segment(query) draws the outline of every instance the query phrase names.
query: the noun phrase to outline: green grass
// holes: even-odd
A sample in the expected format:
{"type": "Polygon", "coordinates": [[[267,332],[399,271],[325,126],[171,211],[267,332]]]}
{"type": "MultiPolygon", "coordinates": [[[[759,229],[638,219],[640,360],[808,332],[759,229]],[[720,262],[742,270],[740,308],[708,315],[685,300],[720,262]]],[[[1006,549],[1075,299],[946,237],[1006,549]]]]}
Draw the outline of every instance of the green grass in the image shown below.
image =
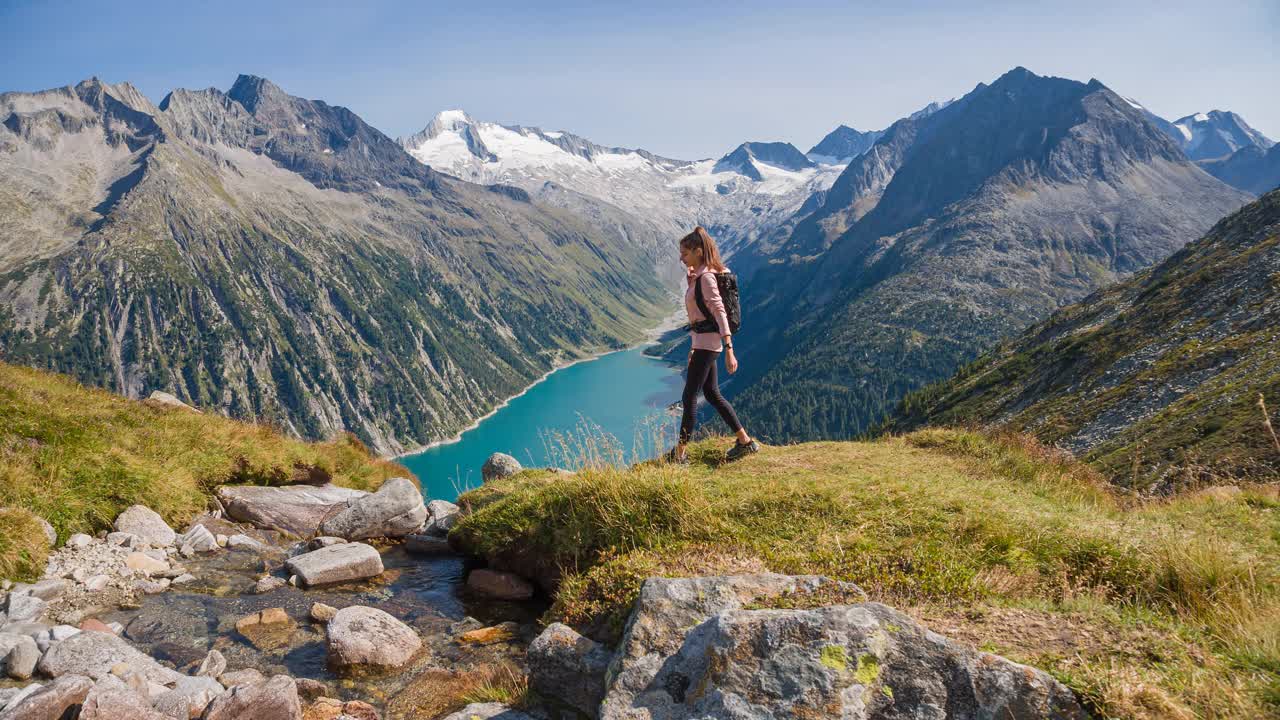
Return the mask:
{"type": "MultiPolygon", "coordinates": [[[[62,539],[75,532],[93,532],[107,528],[122,509],[136,503],[150,506],[176,527],[207,508],[211,492],[223,483],[283,484],[298,476],[328,475],[336,484],[362,489],[374,489],[390,476],[412,476],[403,466],[374,458],[363,445],[349,435],[325,443],[308,443],[288,438],[270,427],[234,421],[216,414],[164,408],[82,386],[62,375],[0,363],[0,506],[22,509],[50,521],[62,539]]],[[[23,538],[32,524],[12,512],[0,515],[0,575],[28,579],[44,567],[23,538]]]]}
{"type": "Polygon", "coordinates": [[[1116,494],[1093,470],[1019,436],[992,437],[965,431],[932,430],[865,443],[824,442],[772,448],[738,463],[721,465],[726,438],[692,445],[690,468],[648,462],[625,470],[596,468],[565,478],[530,471],[467,493],[460,501],[472,511],[454,531],[454,538],[482,556],[515,552],[565,569],[549,618],[565,621],[604,639],[617,639],[643,577],[753,572],[816,573],[856,582],[877,599],[929,618],[951,618],[961,636],[1057,674],[1103,714],[1116,717],[1188,717],[1257,717],[1276,712],[1280,676],[1280,564],[1280,506],[1272,489],[1261,487],[1224,499],[1195,494],[1153,503],[1116,494]],[[1075,627],[1074,641],[1027,629],[1075,627]]]}

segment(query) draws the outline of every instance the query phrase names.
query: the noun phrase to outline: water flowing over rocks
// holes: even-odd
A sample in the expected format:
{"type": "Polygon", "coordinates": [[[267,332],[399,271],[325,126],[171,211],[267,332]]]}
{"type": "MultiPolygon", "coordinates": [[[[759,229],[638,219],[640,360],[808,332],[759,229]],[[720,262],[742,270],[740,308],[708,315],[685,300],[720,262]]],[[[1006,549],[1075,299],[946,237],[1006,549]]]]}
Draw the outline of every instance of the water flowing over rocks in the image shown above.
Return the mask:
{"type": "Polygon", "coordinates": [[[503,453],[493,453],[483,464],[481,471],[483,482],[505,478],[520,472],[523,468],[516,458],[503,453]]]}
{"type": "Polygon", "coordinates": [[[429,517],[420,491],[416,483],[406,478],[392,478],[384,483],[376,492],[354,499],[349,505],[321,523],[320,530],[323,534],[353,540],[381,537],[392,538],[402,537],[418,530],[429,517]]]}
{"type": "Polygon", "coordinates": [[[315,535],[324,520],[346,508],[351,502],[369,493],[328,484],[319,486],[262,487],[258,486],[222,486],[218,491],[218,497],[225,507],[227,515],[233,519],[251,524],[258,528],[282,530],[304,538],[315,535]]]}

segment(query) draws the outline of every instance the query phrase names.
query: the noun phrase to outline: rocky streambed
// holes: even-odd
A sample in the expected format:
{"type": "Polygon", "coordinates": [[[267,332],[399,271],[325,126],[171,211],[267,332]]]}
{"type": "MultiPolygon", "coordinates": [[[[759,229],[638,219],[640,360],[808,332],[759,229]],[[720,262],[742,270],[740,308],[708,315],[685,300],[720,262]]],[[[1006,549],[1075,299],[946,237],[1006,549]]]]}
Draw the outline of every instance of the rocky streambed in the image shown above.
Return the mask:
{"type": "MultiPolygon", "coordinates": [[[[443,500],[426,503],[412,481],[394,478],[372,495],[328,486],[222,487],[216,509],[177,533],[145,506],[130,507],[102,537],[73,536],[53,554],[39,583],[6,584],[0,619],[0,720],[218,720],[539,719],[675,720],[689,718],[1082,718],[1088,715],[1070,690],[1045,673],[936,635],[893,608],[872,602],[854,585],[816,576],[760,575],[645,579],[619,646],[606,647],[561,624],[538,625],[546,604],[529,581],[456,554],[446,539],[461,510],[443,500]]],[[[486,479],[520,470],[512,458],[496,456],[484,465],[486,479]]]]}

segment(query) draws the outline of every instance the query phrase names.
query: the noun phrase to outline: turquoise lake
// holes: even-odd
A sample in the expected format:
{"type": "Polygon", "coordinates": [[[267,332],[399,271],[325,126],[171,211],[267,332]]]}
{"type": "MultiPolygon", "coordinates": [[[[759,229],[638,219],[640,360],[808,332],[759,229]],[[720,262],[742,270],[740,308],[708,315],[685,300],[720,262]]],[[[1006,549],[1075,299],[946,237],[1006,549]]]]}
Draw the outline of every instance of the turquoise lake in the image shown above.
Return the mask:
{"type": "Polygon", "coordinates": [[[426,498],[454,500],[459,492],[481,484],[480,468],[487,457],[497,451],[512,455],[526,467],[560,466],[573,468],[574,461],[582,457],[582,447],[593,447],[603,459],[631,462],[656,456],[673,442],[680,418],[666,408],[679,399],[682,385],[680,368],[642,354],[642,348],[631,348],[558,369],[455,441],[398,459],[419,478],[426,498]]]}

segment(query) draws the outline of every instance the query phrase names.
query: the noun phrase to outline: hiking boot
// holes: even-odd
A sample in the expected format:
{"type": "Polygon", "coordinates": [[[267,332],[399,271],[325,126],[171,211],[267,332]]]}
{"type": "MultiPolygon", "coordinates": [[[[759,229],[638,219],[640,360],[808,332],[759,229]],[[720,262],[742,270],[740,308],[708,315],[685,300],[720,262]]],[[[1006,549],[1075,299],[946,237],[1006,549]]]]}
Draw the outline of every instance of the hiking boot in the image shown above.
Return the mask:
{"type": "Polygon", "coordinates": [[[673,448],[664,455],[665,462],[682,465],[689,465],[690,463],[687,452],[677,457],[676,455],[677,449],[673,448]]]}
{"type": "Polygon", "coordinates": [[[752,439],[746,444],[741,444],[735,441],[735,445],[726,452],[726,460],[731,461],[736,460],[746,455],[760,452],[760,446],[756,440],[752,439]]]}

